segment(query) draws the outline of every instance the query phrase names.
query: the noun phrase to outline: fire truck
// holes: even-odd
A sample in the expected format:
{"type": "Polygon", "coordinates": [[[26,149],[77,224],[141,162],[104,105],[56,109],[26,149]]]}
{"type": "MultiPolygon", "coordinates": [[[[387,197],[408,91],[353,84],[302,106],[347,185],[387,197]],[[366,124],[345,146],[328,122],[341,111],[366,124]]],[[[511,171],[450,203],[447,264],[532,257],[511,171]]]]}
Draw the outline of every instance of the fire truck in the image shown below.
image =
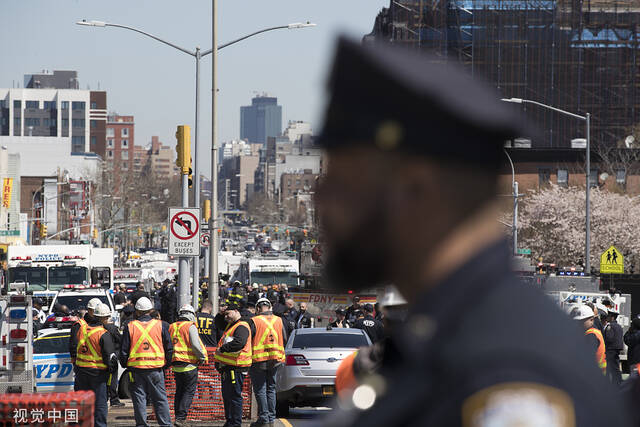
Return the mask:
{"type": "Polygon", "coordinates": [[[24,294],[0,296],[0,393],[31,393],[34,388],[33,365],[33,347],[32,340],[33,334],[32,297],[24,294]]]}

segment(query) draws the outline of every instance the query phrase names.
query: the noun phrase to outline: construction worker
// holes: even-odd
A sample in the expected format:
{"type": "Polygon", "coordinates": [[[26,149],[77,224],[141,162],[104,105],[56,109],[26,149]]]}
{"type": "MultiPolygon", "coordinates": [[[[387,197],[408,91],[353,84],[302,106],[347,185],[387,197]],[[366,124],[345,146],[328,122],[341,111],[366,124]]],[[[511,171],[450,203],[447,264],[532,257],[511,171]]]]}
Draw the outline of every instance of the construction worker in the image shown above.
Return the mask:
{"type": "Polygon", "coordinates": [[[271,302],[265,298],[260,298],[255,305],[256,315],[251,320],[255,329],[252,328],[252,364],[250,370],[251,381],[258,406],[258,418],[256,422],[252,423],[250,427],[273,427],[276,416],[276,370],[282,365],[285,360],[284,346],[287,340],[286,331],[281,318],[273,314],[271,302]]]}
{"type": "Polygon", "coordinates": [[[245,376],[252,364],[252,346],[250,325],[245,321],[241,320],[240,309],[236,302],[229,304],[225,312],[225,318],[227,326],[220,340],[215,354],[216,368],[221,374],[221,384],[223,400],[225,411],[226,427],[240,427],[242,422],[242,389],[245,376]]]}
{"type": "Polygon", "coordinates": [[[136,319],[128,323],[123,330],[122,342],[120,354],[120,362],[123,367],[130,369],[130,387],[135,419],[137,427],[147,426],[146,404],[148,394],[154,407],[158,424],[164,427],[172,425],[164,382],[163,368],[168,367],[172,359],[173,348],[169,331],[169,327],[160,320],[152,319],[149,314],[153,308],[152,302],[146,297],[140,297],[135,305],[136,313],[136,319]]]}
{"type": "Polygon", "coordinates": [[[74,391],[91,390],[95,393],[94,425],[98,427],[106,427],[108,411],[108,389],[107,384],[111,373],[116,372],[117,360],[111,335],[102,325],[111,317],[111,309],[105,304],[100,303],[93,311],[91,318],[85,323],[81,324],[77,334],[77,345],[75,363],[75,376],[74,391]]]}
{"type": "Polygon", "coordinates": [[[87,302],[86,312],[83,317],[79,319],[74,323],[72,325],[70,329],[69,350],[72,362],[73,364],[73,359],[76,353],[78,332],[82,326],[87,325],[93,318],[94,310],[103,302],[98,298],[92,298],[87,302]]]}
{"type": "Polygon", "coordinates": [[[176,388],[174,404],[175,418],[175,427],[187,426],[186,420],[189,409],[198,384],[198,364],[206,363],[208,359],[205,346],[200,338],[195,321],[196,320],[195,311],[191,305],[186,304],[178,311],[178,321],[170,325],[169,329],[173,346],[172,367],[176,384],[176,388]]]}
{"type": "Polygon", "coordinates": [[[582,304],[577,304],[571,309],[570,316],[576,321],[580,322],[585,331],[585,335],[587,338],[590,347],[593,348],[595,355],[595,359],[602,373],[606,375],[606,370],[607,364],[604,339],[602,333],[598,329],[594,327],[594,313],[592,309],[586,305],[582,304]]]}

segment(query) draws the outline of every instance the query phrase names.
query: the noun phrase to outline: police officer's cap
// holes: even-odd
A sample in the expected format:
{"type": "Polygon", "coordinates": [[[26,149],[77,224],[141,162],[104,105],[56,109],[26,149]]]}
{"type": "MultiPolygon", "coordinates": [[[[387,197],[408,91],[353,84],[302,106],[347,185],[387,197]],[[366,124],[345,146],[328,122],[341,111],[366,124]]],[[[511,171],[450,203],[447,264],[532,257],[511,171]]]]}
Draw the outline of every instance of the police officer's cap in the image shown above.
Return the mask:
{"type": "Polygon", "coordinates": [[[330,150],[353,145],[376,147],[384,152],[398,152],[453,160],[477,165],[495,171],[503,161],[502,151],[506,140],[523,135],[514,112],[506,103],[500,101],[499,94],[485,87],[454,66],[441,64],[432,56],[386,45],[362,45],[343,38],[339,40],[329,83],[330,99],[326,113],[324,127],[318,139],[319,144],[330,150]]]}

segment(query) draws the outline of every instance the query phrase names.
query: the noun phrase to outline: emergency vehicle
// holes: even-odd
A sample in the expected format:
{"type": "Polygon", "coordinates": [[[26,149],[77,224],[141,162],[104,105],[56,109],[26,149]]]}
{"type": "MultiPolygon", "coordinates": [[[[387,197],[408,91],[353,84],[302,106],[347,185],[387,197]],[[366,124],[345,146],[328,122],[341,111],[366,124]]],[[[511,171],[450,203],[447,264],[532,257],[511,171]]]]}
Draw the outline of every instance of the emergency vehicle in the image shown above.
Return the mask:
{"type": "Polygon", "coordinates": [[[272,284],[285,284],[289,287],[299,287],[299,261],[295,258],[273,258],[264,256],[244,259],[240,265],[239,274],[239,281],[246,283],[256,283],[265,285],[272,284]]]}
{"type": "Polygon", "coordinates": [[[31,393],[34,387],[33,368],[33,346],[32,342],[33,332],[32,297],[23,294],[0,296],[0,393],[31,393]]]}
{"type": "Polygon", "coordinates": [[[7,255],[8,273],[7,288],[4,293],[14,293],[17,283],[26,285],[26,293],[41,298],[45,301],[45,306],[50,306],[51,301],[58,291],[64,289],[113,288],[113,248],[95,248],[90,245],[55,245],[21,246],[9,246],[7,255]]]}
{"type": "Polygon", "coordinates": [[[69,345],[70,329],[51,328],[40,330],[38,336],[34,341],[33,348],[34,357],[33,362],[35,381],[35,392],[64,392],[73,390],[74,380],[74,373],[68,349],[69,345]]]}

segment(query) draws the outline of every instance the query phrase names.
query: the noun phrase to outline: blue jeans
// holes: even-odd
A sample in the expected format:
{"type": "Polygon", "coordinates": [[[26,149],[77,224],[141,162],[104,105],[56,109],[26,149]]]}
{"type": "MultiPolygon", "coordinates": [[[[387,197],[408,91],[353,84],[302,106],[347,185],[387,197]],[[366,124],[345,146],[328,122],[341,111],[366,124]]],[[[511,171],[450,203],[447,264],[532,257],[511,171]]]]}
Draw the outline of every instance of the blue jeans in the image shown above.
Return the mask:
{"type": "Polygon", "coordinates": [[[258,407],[258,423],[270,423],[275,421],[276,415],[276,389],[275,384],[276,372],[275,368],[262,369],[258,367],[250,367],[250,375],[253,388],[258,407]]]}
{"type": "Polygon", "coordinates": [[[82,368],[77,368],[75,375],[74,391],[89,390],[94,391],[95,395],[94,425],[97,427],[107,427],[107,422],[108,408],[107,399],[108,387],[107,389],[108,374],[106,371],[95,376],[85,373],[82,368]]]}
{"type": "Polygon", "coordinates": [[[160,369],[132,369],[134,382],[130,386],[131,395],[133,404],[136,427],[147,427],[148,425],[146,421],[147,417],[146,409],[147,395],[153,404],[158,424],[163,427],[170,427],[172,424],[164,381],[164,372],[160,369]]]}
{"type": "Polygon", "coordinates": [[[225,426],[232,427],[240,427],[242,424],[242,407],[243,403],[242,394],[242,389],[245,375],[242,371],[232,369],[221,372],[221,382],[222,394],[224,406],[226,422],[225,426]]]}

